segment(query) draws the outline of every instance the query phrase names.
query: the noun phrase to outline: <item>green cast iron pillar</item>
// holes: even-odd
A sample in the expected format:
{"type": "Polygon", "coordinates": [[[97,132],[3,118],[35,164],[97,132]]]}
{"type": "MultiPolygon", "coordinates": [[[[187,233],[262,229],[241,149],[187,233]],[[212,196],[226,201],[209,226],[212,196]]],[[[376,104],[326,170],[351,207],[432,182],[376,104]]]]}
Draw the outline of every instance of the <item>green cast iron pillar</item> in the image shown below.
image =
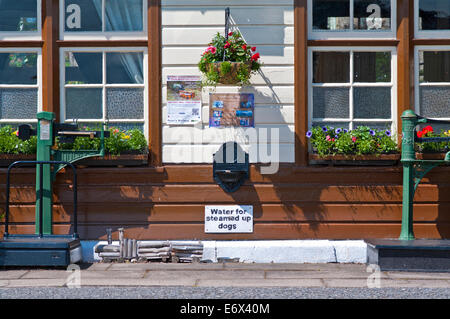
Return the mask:
{"type": "Polygon", "coordinates": [[[414,138],[415,127],[418,123],[418,116],[411,110],[407,110],[402,115],[402,150],[401,161],[403,165],[403,194],[402,217],[402,224],[401,233],[399,239],[402,240],[414,240],[413,223],[413,200],[415,191],[414,184],[415,171],[414,164],[415,159],[414,138]]]}
{"type": "MultiPolygon", "coordinates": [[[[42,215],[43,226],[42,228],[43,234],[47,235],[52,234],[52,193],[51,167],[48,163],[43,166],[43,179],[42,188],[41,190],[39,181],[40,175],[39,165],[37,165],[36,170],[36,226],[35,231],[37,235],[39,232],[39,209],[42,204],[43,217],[42,215]],[[43,195],[41,204],[40,196],[41,191],[43,195]]],[[[54,113],[48,112],[41,112],[37,114],[38,123],[37,130],[37,161],[51,161],[51,149],[53,145],[53,122],[55,118],[54,113]]]]}

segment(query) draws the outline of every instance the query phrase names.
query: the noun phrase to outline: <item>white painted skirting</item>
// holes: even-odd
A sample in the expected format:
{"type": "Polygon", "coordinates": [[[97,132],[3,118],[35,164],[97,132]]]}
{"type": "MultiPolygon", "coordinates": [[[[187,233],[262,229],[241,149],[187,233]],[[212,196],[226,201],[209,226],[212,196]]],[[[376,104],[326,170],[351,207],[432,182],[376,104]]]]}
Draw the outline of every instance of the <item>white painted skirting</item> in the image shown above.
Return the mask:
{"type": "MultiPolygon", "coordinates": [[[[273,240],[271,241],[171,241],[172,243],[203,244],[203,261],[216,262],[229,259],[237,259],[241,262],[246,263],[366,263],[367,259],[367,244],[362,240],[343,240],[339,241],[329,240],[273,240]]],[[[97,262],[101,259],[95,254],[94,249],[97,244],[106,244],[106,241],[82,241],[83,257],[83,262],[97,262]]]]}

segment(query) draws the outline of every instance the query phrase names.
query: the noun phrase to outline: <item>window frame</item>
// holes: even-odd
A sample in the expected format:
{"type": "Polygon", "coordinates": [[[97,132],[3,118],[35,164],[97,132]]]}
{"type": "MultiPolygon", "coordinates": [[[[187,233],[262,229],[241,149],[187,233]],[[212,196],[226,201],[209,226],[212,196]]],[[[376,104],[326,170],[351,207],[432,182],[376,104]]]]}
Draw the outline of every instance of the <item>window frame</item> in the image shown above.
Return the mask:
{"type": "MultiPolygon", "coordinates": [[[[36,84],[0,84],[0,89],[37,89],[37,107],[36,111],[40,113],[43,109],[42,107],[43,101],[43,92],[42,65],[42,48],[33,48],[29,47],[25,48],[21,47],[20,48],[14,47],[0,47],[0,53],[37,53],[37,77],[36,84]]],[[[0,123],[3,124],[28,123],[37,123],[37,119],[0,119],[0,123]]]]}
{"type": "Polygon", "coordinates": [[[37,31],[0,31],[0,41],[12,41],[35,40],[42,40],[42,0],[36,0],[37,4],[36,18],[37,24],[37,31]]]}
{"type": "MultiPolygon", "coordinates": [[[[415,46],[414,49],[414,101],[415,99],[414,108],[415,112],[420,115],[420,86],[426,86],[430,87],[435,86],[448,86],[450,90],[450,82],[440,82],[420,83],[420,70],[419,51],[445,51],[450,52],[450,45],[443,45],[439,46],[415,46]]],[[[431,118],[433,119],[450,121],[450,117],[439,117],[437,118],[431,118]]]]}
{"type": "Polygon", "coordinates": [[[308,124],[308,129],[312,128],[314,122],[323,124],[340,122],[345,123],[349,123],[349,129],[353,129],[353,123],[357,122],[362,123],[387,122],[391,122],[391,132],[397,132],[397,88],[398,84],[397,77],[397,47],[370,47],[366,46],[350,47],[336,46],[322,47],[324,46],[316,47],[312,46],[308,48],[308,124]],[[391,87],[391,117],[382,119],[354,119],[353,90],[354,87],[391,87]],[[313,83],[313,52],[328,52],[330,51],[337,52],[350,52],[350,77],[348,83],[313,83]],[[353,61],[353,52],[391,52],[391,82],[354,82],[353,61]],[[350,89],[349,94],[349,117],[345,119],[327,118],[313,118],[314,101],[313,96],[313,87],[338,87],[336,88],[347,87],[350,89]]]}
{"type": "MultiPolygon", "coordinates": [[[[361,40],[370,39],[396,39],[397,17],[397,1],[393,0],[390,0],[391,4],[391,29],[384,31],[358,30],[353,30],[353,23],[350,23],[350,29],[346,30],[338,30],[334,31],[326,30],[313,30],[313,0],[308,0],[307,6],[308,28],[308,39],[315,40],[338,39],[346,40],[351,39],[357,39],[361,40]]],[[[350,0],[350,21],[352,21],[354,4],[354,0],[350,0]]]]}
{"type": "MultiPolygon", "coordinates": [[[[108,40],[112,41],[117,40],[147,40],[148,36],[147,28],[148,22],[148,0],[142,0],[143,6],[143,31],[117,31],[119,32],[112,31],[89,31],[69,32],[65,31],[65,24],[66,20],[65,17],[66,9],[65,0],[61,0],[60,4],[59,21],[59,36],[60,40],[64,41],[81,40],[96,40],[101,41],[108,40]]],[[[104,30],[105,26],[105,0],[102,0],[102,30],[104,30]]]]}
{"type": "Polygon", "coordinates": [[[450,38],[450,29],[446,30],[419,30],[419,0],[414,0],[414,37],[417,39],[437,39],[450,38]]]}
{"type": "Polygon", "coordinates": [[[148,94],[149,90],[148,67],[148,47],[64,47],[60,49],[60,108],[60,123],[72,123],[76,120],[83,123],[94,123],[105,122],[113,124],[116,123],[143,123],[143,131],[147,141],[149,137],[149,101],[148,94]],[[65,84],[65,61],[64,56],[65,52],[102,53],[102,84],[65,84]],[[141,84],[124,83],[116,84],[106,84],[106,61],[105,57],[108,52],[143,52],[143,83],[141,84]],[[106,88],[143,88],[143,119],[107,119],[106,88]],[[102,88],[102,119],[66,119],[66,99],[65,92],[66,88],[102,88]]]}

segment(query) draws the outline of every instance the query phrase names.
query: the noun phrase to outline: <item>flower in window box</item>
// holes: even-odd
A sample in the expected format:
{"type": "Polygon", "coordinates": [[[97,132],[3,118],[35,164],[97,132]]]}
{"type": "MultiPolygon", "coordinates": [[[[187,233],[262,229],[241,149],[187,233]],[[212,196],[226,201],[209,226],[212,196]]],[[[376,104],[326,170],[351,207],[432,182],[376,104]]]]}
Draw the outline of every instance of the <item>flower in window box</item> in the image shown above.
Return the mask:
{"type": "Polygon", "coordinates": [[[208,85],[216,86],[218,83],[223,84],[242,85],[249,84],[251,76],[259,70],[262,64],[260,61],[260,54],[255,52],[257,47],[249,47],[238,31],[234,31],[229,33],[227,38],[218,33],[212,40],[208,47],[202,55],[198,65],[199,69],[203,74],[205,78],[204,83],[208,85]]]}

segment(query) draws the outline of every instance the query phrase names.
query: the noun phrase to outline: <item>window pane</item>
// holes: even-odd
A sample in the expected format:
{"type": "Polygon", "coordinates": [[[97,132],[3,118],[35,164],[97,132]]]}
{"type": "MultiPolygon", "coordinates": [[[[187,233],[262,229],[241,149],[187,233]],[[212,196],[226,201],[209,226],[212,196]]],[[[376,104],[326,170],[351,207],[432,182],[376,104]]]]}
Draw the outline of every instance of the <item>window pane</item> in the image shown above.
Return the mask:
{"type": "Polygon", "coordinates": [[[391,87],[355,87],[353,90],[354,114],[354,118],[367,119],[386,119],[391,118],[391,87]]]}
{"type": "Polygon", "coordinates": [[[446,0],[419,0],[419,30],[446,30],[450,29],[450,1],[446,0]]]}
{"type": "Polygon", "coordinates": [[[350,28],[350,0],[313,0],[313,29],[318,30],[346,30],[350,28]]]}
{"type": "Polygon", "coordinates": [[[102,53],[91,53],[69,52],[65,52],[65,80],[66,84],[98,84],[102,83],[102,53]]]}
{"type": "Polygon", "coordinates": [[[102,88],[66,88],[66,119],[102,119],[102,88]]]}
{"type": "Polygon", "coordinates": [[[107,117],[110,119],[143,119],[144,115],[143,112],[144,107],[143,106],[144,102],[143,89],[137,88],[108,88],[106,97],[107,101],[107,117]]]}
{"type": "Polygon", "coordinates": [[[38,89],[0,89],[0,119],[35,119],[37,112],[38,89]]]}
{"type": "Polygon", "coordinates": [[[0,84],[37,84],[37,54],[33,53],[0,53],[0,84]]]}
{"type": "Polygon", "coordinates": [[[143,5],[142,0],[106,0],[105,3],[105,31],[143,31],[143,5]]]}
{"type": "Polygon", "coordinates": [[[0,0],[0,31],[37,31],[37,0],[0,0]]]}
{"type": "Polygon", "coordinates": [[[354,52],[354,82],[391,82],[391,56],[390,52],[354,52]]]}
{"type": "Polygon", "coordinates": [[[106,55],[107,71],[106,69],[107,77],[107,84],[124,83],[130,83],[143,84],[143,52],[133,52],[123,53],[115,52],[113,53],[107,53],[106,55]]]}
{"type": "Polygon", "coordinates": [[[313,83],[348,83],[350,80],[350,52],[313,52],[313,83]]]}
{"type": "Polygon", "coordinates": [[[450,82],[450,51],[419,51],[420,82],[450,82]]]}
{"type": "Polygon", "coordinates": [[[391,13],[391,8],[390,4],[391,0],[354,0],[354,29],[365,30],[387,30],[391,28],[391,23],[390,19],[391,13]]]}
{"type": "Polygon", "coordinates": [[[313,127],[318,126],[322,127],[327,126],[331,128],[335,128],[335,129],[339,128],[344,129],[349,129],[349,122],[313,122],[313,127]]]}
{"type": "Polygon", "coordinates": [[[450,117],[450,87],[420,87],[420,115],[427,117],[432,117],[436,118],[443,117],[447,118],[450,117]]]}
{"type": "Polygon", "coordinates": [[[317,87],[313,89],[313,118],[349,118],[349,88],[319,88],[317,87]]]}
{"type": "Polygon", "coordinates": [[[86,31],[102,31],[102,0],[65,0],[65,31],[75,32],[86,31]]]}

